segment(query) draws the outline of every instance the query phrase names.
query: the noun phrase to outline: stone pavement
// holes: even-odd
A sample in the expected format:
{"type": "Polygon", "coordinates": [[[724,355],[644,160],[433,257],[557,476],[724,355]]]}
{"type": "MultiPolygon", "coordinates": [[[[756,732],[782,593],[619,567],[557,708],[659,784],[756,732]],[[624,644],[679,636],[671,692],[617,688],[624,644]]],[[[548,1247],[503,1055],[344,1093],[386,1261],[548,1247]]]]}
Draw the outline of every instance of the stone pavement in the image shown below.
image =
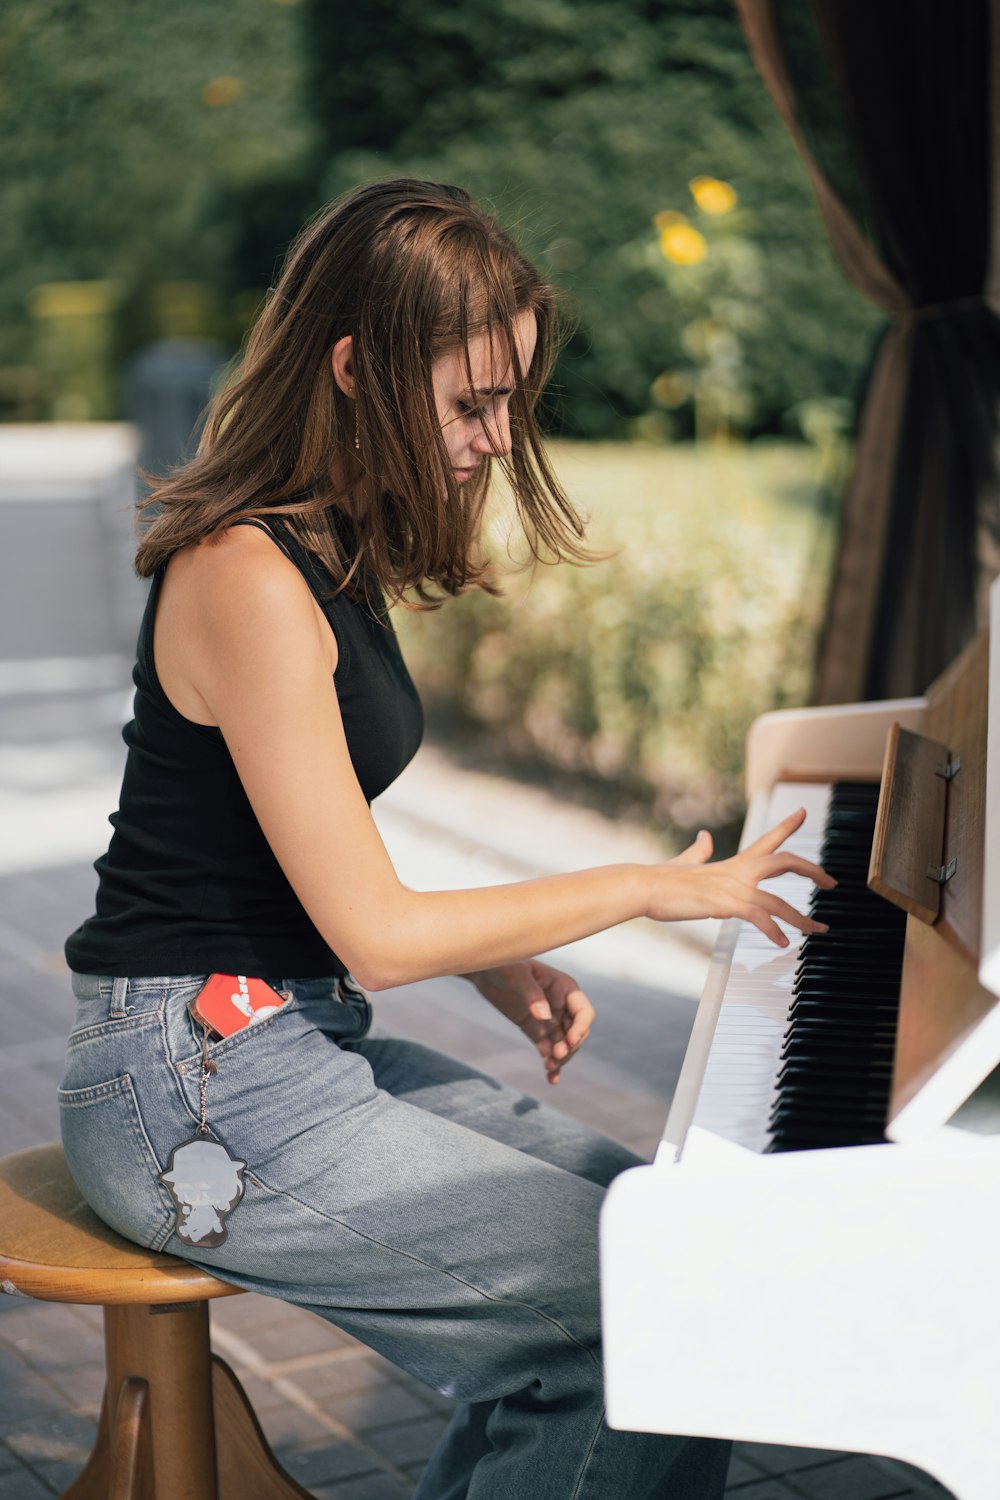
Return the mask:
{"type": "MultiPolygon", "coordinates": [[[[127,704],[127,663],[113,655],[77,662],[0,663],[0,1037],[0,1154],[57,1137],[55,1097],[71,1004],[61,948],[64,935],[91,909],[94,881],[90,861],[104,846],[121,767],[120,721],[127,704]]],[[[333,1500],[391,1500],[408,1495],[447,1418],[450,1403],[316,1317],[267,1299],[244,1295],[211,1306],[214,1345],[240,1374],[281,1463],[317,1496],[333,1500]]],[[[562,957],[597,1002],[601,1023],[557,1090],[545,1091],[557,1104],[648,1154],[658,1141],[704,969],[705,940],[633,923],[629,929],[588,941],[562,957]]],[[[543,793],[456,769],[440,751],[428,748],[384,801],[380,823],[403,877],[418,885],[477,884],[594,862],[651,856],[655,848],[644,834],[558,804],[543,793]]],[[[31,1500],[60,1493],[81,1468],[95,1434],[103,1374],[99,1309],[32,1303],[0,1295],[0,1500],[31,1500]]],[[[740,1443],[733,1458],[728,1494],[741,1500],[912,1500],[945,1493],[917,1473],[883,1459],[740,1443]]],[[[423,1038],[534,1092],[544,1085],[531,1048],[459,979],[389,991],[376,999],[382,1023],[423,1038]]]]}

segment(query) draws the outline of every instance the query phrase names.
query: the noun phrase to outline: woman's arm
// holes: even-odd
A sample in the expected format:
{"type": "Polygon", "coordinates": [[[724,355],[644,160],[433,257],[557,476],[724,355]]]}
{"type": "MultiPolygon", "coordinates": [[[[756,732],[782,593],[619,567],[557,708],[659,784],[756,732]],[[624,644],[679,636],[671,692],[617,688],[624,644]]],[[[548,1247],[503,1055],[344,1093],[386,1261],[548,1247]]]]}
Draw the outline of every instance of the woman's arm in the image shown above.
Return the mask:
{"type": "Polygon", "coordinates": [[[785,903],[755,888],[761,879],[790,869],[832,885],[818,867],[775,850],[802,820],[797,814],[734,859],[700,867],[613,865],[482,889],[416,893],[399,882],[353,771],[330,671],[330,642],[305,582],[288,559],[240,536],[241,527],[214,544],[202,544],[186,570],[184,596],[186,676],[212,711],[265,836],[293,889],[318,930],[365,987],[376,990],[433,976],[481,970],[554,948],[643,914],[662,920],[709,916],[747,918],[778,943],[786,943],[775,916],[809,932],[817,926],[785,903]]]}

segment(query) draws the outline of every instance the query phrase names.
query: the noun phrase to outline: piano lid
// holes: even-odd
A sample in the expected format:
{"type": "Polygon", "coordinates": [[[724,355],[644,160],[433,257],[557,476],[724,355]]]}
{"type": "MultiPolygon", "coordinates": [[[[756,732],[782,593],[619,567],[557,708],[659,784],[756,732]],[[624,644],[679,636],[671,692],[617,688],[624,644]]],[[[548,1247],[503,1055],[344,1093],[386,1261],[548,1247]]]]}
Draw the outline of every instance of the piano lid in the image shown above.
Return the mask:
{"type": "Polygon", "coordinates": [[[947,747],[952,760],[961,759],[961,769],[948,783],[942,867],[956,859],[955,870],[941,887],[940,912],[932,925],[917,915],[915,905],[899,900],[909,910],[903,971],[893,1085],[887,1134],[895,1141],[914,1140],[945,1124],[1000,1062],[1000,579],[991,589],[991,631],[976,638],[928,691],[922,734],[947,747]]]}

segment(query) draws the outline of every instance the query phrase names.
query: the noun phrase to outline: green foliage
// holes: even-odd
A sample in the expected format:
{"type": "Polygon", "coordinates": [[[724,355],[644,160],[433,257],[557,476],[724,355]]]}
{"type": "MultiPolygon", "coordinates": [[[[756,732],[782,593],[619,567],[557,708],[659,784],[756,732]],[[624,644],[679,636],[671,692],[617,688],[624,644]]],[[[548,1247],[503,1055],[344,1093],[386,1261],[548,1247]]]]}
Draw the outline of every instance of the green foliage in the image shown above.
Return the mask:
{"type": "Polygon", "coordinates": [[[37,332],[29,316],[28,297],[38,284],[113,279],[121,291],[114,331],[117,356],[159,331],[150,289],[162,282],[194,282],[214,288],[219,313],[202,332],[233,339],[227,306],[234,255],[243,233],[239,203],[256,183],[298,170],[311,138],[302,110],[299,20],[295,10],[270,0],[230,0],[225,6],[133,0],[128,5],[64,0],[6,0],[0,32],[0,135],[5,145],[0,187],[0,366],[23,366],[33,359],[37,332]]]}
{"type": "MultiPolygon", "coordinates": [[[[605,805],[641,807],[657,826],[679,839],[701,824],[724,828],[740,814],[745,735],[754,717],[773,707],[806,702],[828,559],[833,530],[824,507],[823,479],[829,471],[807,447],[788,445],[706,449],[555,444],[556,467],[576,502],[595,514],[591,538],[612,556],[588,568],[539,568],[533,580],[515,576],[500,600],[476,591],[428,616],[399,611],[396,619],[413,673],[435,722],[459,741],[478,729],[495,758],[580,780],[605,805]]],[[[505,521],[495,522],[494,555],[505,555],[505,521]]]]}
{"type": "MultiPolygon", "coordinates": [[[[458,0],[389,0],[350,9],[310,0],[305,17],[311,40],[313,98],[330,162],[325,188],[329,196],[369,176],[407,173],[462,182],[517,228],[527,249],[573,297],[580,324],[559,368],[558,420],[567,432],[591,436],[619,434],[651,407],[650,386],[657,376],[690,360],[682,339],[690,318],[676,287],[664,284],[651,217],[660,210],[690,207],[688,181],[698,175],[719,176],[734,184],[744,209],[744,250],[755,258],[754,282],[742,292],[747,314],[741,340],[743,424],[752,431],[776,429],[785,410],[804,398],[851,395],[878,317],[848,285],[832,259],[800,161],[749,58],[730,0],[498,0],[485,11],[458,0]]],[[[687,405],[672,420],[678,436],[693,429],[693,406],[687,405]]]]}

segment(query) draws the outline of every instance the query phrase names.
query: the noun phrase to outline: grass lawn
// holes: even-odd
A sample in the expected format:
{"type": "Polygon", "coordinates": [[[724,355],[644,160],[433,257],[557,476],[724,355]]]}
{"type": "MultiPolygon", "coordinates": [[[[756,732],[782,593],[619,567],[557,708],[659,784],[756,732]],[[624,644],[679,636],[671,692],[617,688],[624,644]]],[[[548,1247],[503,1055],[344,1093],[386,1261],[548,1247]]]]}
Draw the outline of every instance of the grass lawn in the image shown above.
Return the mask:
{"type": "Polygon", "coordinates": [[[731,526],[760,530],[787,523],[800,532],[815,518],[819,496],[817,451],[802,443],[760,441],[750,445],[715,446],[687,444],[670,446],[617,443],[554,442],[549,446],[558,472],[573,499],[594,518],[595,534],[618,514],[624,523],[666,522],[669,526],[694,514],[713,531],[731,526]]]}

